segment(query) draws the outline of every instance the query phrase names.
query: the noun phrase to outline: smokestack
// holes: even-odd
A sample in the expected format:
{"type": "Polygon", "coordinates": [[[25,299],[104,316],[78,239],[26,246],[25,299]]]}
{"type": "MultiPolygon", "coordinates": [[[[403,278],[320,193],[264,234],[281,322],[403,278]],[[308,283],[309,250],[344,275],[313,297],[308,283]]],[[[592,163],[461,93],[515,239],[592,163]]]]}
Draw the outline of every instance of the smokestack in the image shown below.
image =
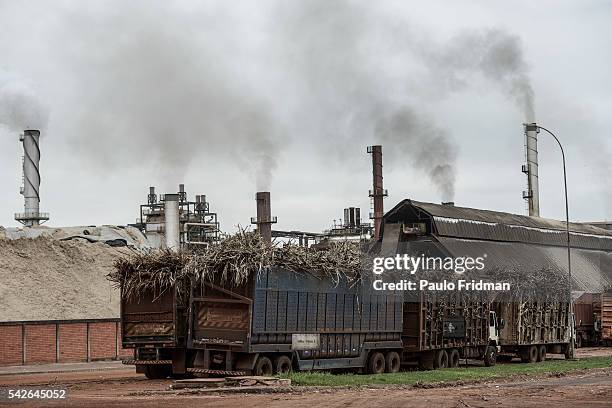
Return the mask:
{"type": "Polygon", "coordinates": [[[378,241],[381,237],[381,225],[384,212],[383,199],[389,194],[383,187],[382,158],[382,145],[374,145],[367,148],[368,153],[372,154],[373,190],[369,190],[369,195],[373,200],[373,213],[370,214],[370,218],[374,220],[374,239],[378,241]]]}
{"type": "Polygon", "coordinates": [[[179,192],[178,190],[179,200],[181,202],[186,201],[186,195],[184,185],[183,183],[179,184],[179,192]]]}
{"type": "Polygon", "coordinates": [[[524,124],[525,132],[525,146],[526,164],[522,166],[522,170],[527,176],[527,191],[523,191],[523,198],[527,200],[528,204],[528,210],[529,216],[539,217],[539,190],[538,167],[537,135],[539,131],[536,124],[532,123],[533,124],[524,124]]]}
{"type": "Polygon", "coordinates": [[[271,225],[277,222],[277,218],[271,216],[271,211],[270,192],[256,192],[257,218],[251,218],[251,223],[257,225],[257,229],[265,242],[270,243],[272,242],[271,225]]]}
{"type": "Polygon", "coordinates": [[[179,194],[165,194],[164,199],[165,232],[165,238],[166,248],[176,251],[180,249],[180,233],[179,210],[179,194]]]}
{"type": "Polygon", "coordinates": [[[157,202],[157,197],[155,191],[155,187],[151,186],[150,188],[149,186],[149,193],[147,199],[148,197],[148,204],[156,204],[157,202]]]}
{"type": "Polygon", "coordinates": [[[40,152],[39,144],[40,130],[25,130],[23,135],[20,138],[23,144],[24,151],[23,164],[23,186],[20,193],[24,196],[24,213],[19,213],[15,214],[15,219],[26,226],[36,226],[49,219],[48,213],[39,213],[40,196],[39,191],[41,178],[39,170],[40,152]]]}

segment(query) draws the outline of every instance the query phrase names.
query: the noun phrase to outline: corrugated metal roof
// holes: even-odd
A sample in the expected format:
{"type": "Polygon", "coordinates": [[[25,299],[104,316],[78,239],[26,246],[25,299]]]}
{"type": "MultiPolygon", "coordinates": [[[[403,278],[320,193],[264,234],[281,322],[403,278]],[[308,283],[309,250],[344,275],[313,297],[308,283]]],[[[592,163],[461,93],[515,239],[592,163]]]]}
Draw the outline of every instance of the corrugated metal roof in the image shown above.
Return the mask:
{"type": "MultiPolygon", "coordinates": [[[[565,248],[533,244],[486,241],[443,237],[438,237],[440,243],[455,257],[480,257],[485,256],[485,275],[488,270],[511,268],[522,270],[527,273],[541,269],[547,269],[553,273],[567,275],[567,253],[565,248]]],[[[598,293],[612,286],[612,253],[600,250],[580,249],[572,249],[571,253],[572,267],[572,286],[573,290],[598,293]]]]}
{"type": "MultiPolygon", "coordinates": [[[[406,220],[408,214],[424,213],[433,219],[433,234],[439,236],[497,241],[517,242],[556,246],[566,246],[565,222],[556,220],[485,210],[420,202],[411,200],[403,200],[385,215],[385,221],[393,223],[406,220]]],[[[612,231],[585,224],[570,223],[571,239],[571,246],[577,248],[612,250],[612,231]]]]}

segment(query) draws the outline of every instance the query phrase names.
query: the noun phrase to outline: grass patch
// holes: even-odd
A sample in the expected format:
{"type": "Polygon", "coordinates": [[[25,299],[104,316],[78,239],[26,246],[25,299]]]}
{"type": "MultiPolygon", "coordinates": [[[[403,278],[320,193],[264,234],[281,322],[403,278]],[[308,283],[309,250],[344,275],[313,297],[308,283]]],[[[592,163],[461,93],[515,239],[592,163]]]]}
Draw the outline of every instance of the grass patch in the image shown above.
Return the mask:
{"type": "Polygon", "coordinates": [[[554,374],[583,369],[612,367],[612,357],[598,357],[586,358],[574,361],[558,360],[550,360],[545,362],[528,364],[516,363],[499,364],[493,367],[467,367],[428,371],[409,371],[392,374],[371,375],[351,374],[332,374],[328,372],[296,372],[289,375],[293,385],[300,386],[354,386],[395,384],[400,385],[413,385],[417,383],[430,384],[458,381],[465,381],[498,379],[522,375],[554,374]]]}

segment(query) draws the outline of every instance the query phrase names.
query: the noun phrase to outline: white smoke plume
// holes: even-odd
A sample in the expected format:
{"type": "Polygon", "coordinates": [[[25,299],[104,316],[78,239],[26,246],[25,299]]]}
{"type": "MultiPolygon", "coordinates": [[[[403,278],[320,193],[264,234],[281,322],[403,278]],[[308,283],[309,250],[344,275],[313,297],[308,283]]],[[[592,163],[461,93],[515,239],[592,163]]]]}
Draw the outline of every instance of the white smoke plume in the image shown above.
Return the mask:
{"type": "Polygon", "coordinates": [[[45,127],[47,121],[48,115],[47,107],[43,104],[36,93],[28,82],[21,78],[13,74],[0,70],[0,125],[3,125],[14,131],[21,131],[25,129],[41,129],[45,127]]]}

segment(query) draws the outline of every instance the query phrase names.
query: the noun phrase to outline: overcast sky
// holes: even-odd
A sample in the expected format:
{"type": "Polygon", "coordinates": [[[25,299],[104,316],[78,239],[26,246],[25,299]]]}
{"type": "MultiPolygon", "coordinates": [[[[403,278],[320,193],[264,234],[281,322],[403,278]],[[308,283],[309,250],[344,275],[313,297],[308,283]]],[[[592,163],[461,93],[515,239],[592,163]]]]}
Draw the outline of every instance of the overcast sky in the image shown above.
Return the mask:
{"type": "MultiPolygon", "coordinates": [[[[270,188],[277,228],[320,231],[342,216],[343,207],[358,206],[368,215],[371,162],[365,146],[383,143],[384,183],[389,192],[384,208],[389,209],[404,198],[435,202],[452,197],[457,205],[526,214],[521,193],[527,182],[520,169],[524,159],[522,124],[526,119],[525,100],[532,90],[537,122],[556,132],[566,149],[571,218],[578,221],[612,219],[612,189],[610,157],[612,150],[612,82],[609,74],[612,63],[612,3],[605,1],[556,1],[350,2],[312,1],[194,2],[48,1],[0,1],[0,160],[0,225],[16,226],[13,215],[24,210],[20,193],[22,148],[18,138],[20,127],[41,127],[41,211],[51,212],[50,226],[133,223],[151,185],[161,192],[175,192],[182,181],[190,195],[205,193],[226,232],[255,216],[255,191],[270,188]]],[[[550,136],[540,133],[540,215],[561,220],[565,216],[560,153],[550,136]]]]}

